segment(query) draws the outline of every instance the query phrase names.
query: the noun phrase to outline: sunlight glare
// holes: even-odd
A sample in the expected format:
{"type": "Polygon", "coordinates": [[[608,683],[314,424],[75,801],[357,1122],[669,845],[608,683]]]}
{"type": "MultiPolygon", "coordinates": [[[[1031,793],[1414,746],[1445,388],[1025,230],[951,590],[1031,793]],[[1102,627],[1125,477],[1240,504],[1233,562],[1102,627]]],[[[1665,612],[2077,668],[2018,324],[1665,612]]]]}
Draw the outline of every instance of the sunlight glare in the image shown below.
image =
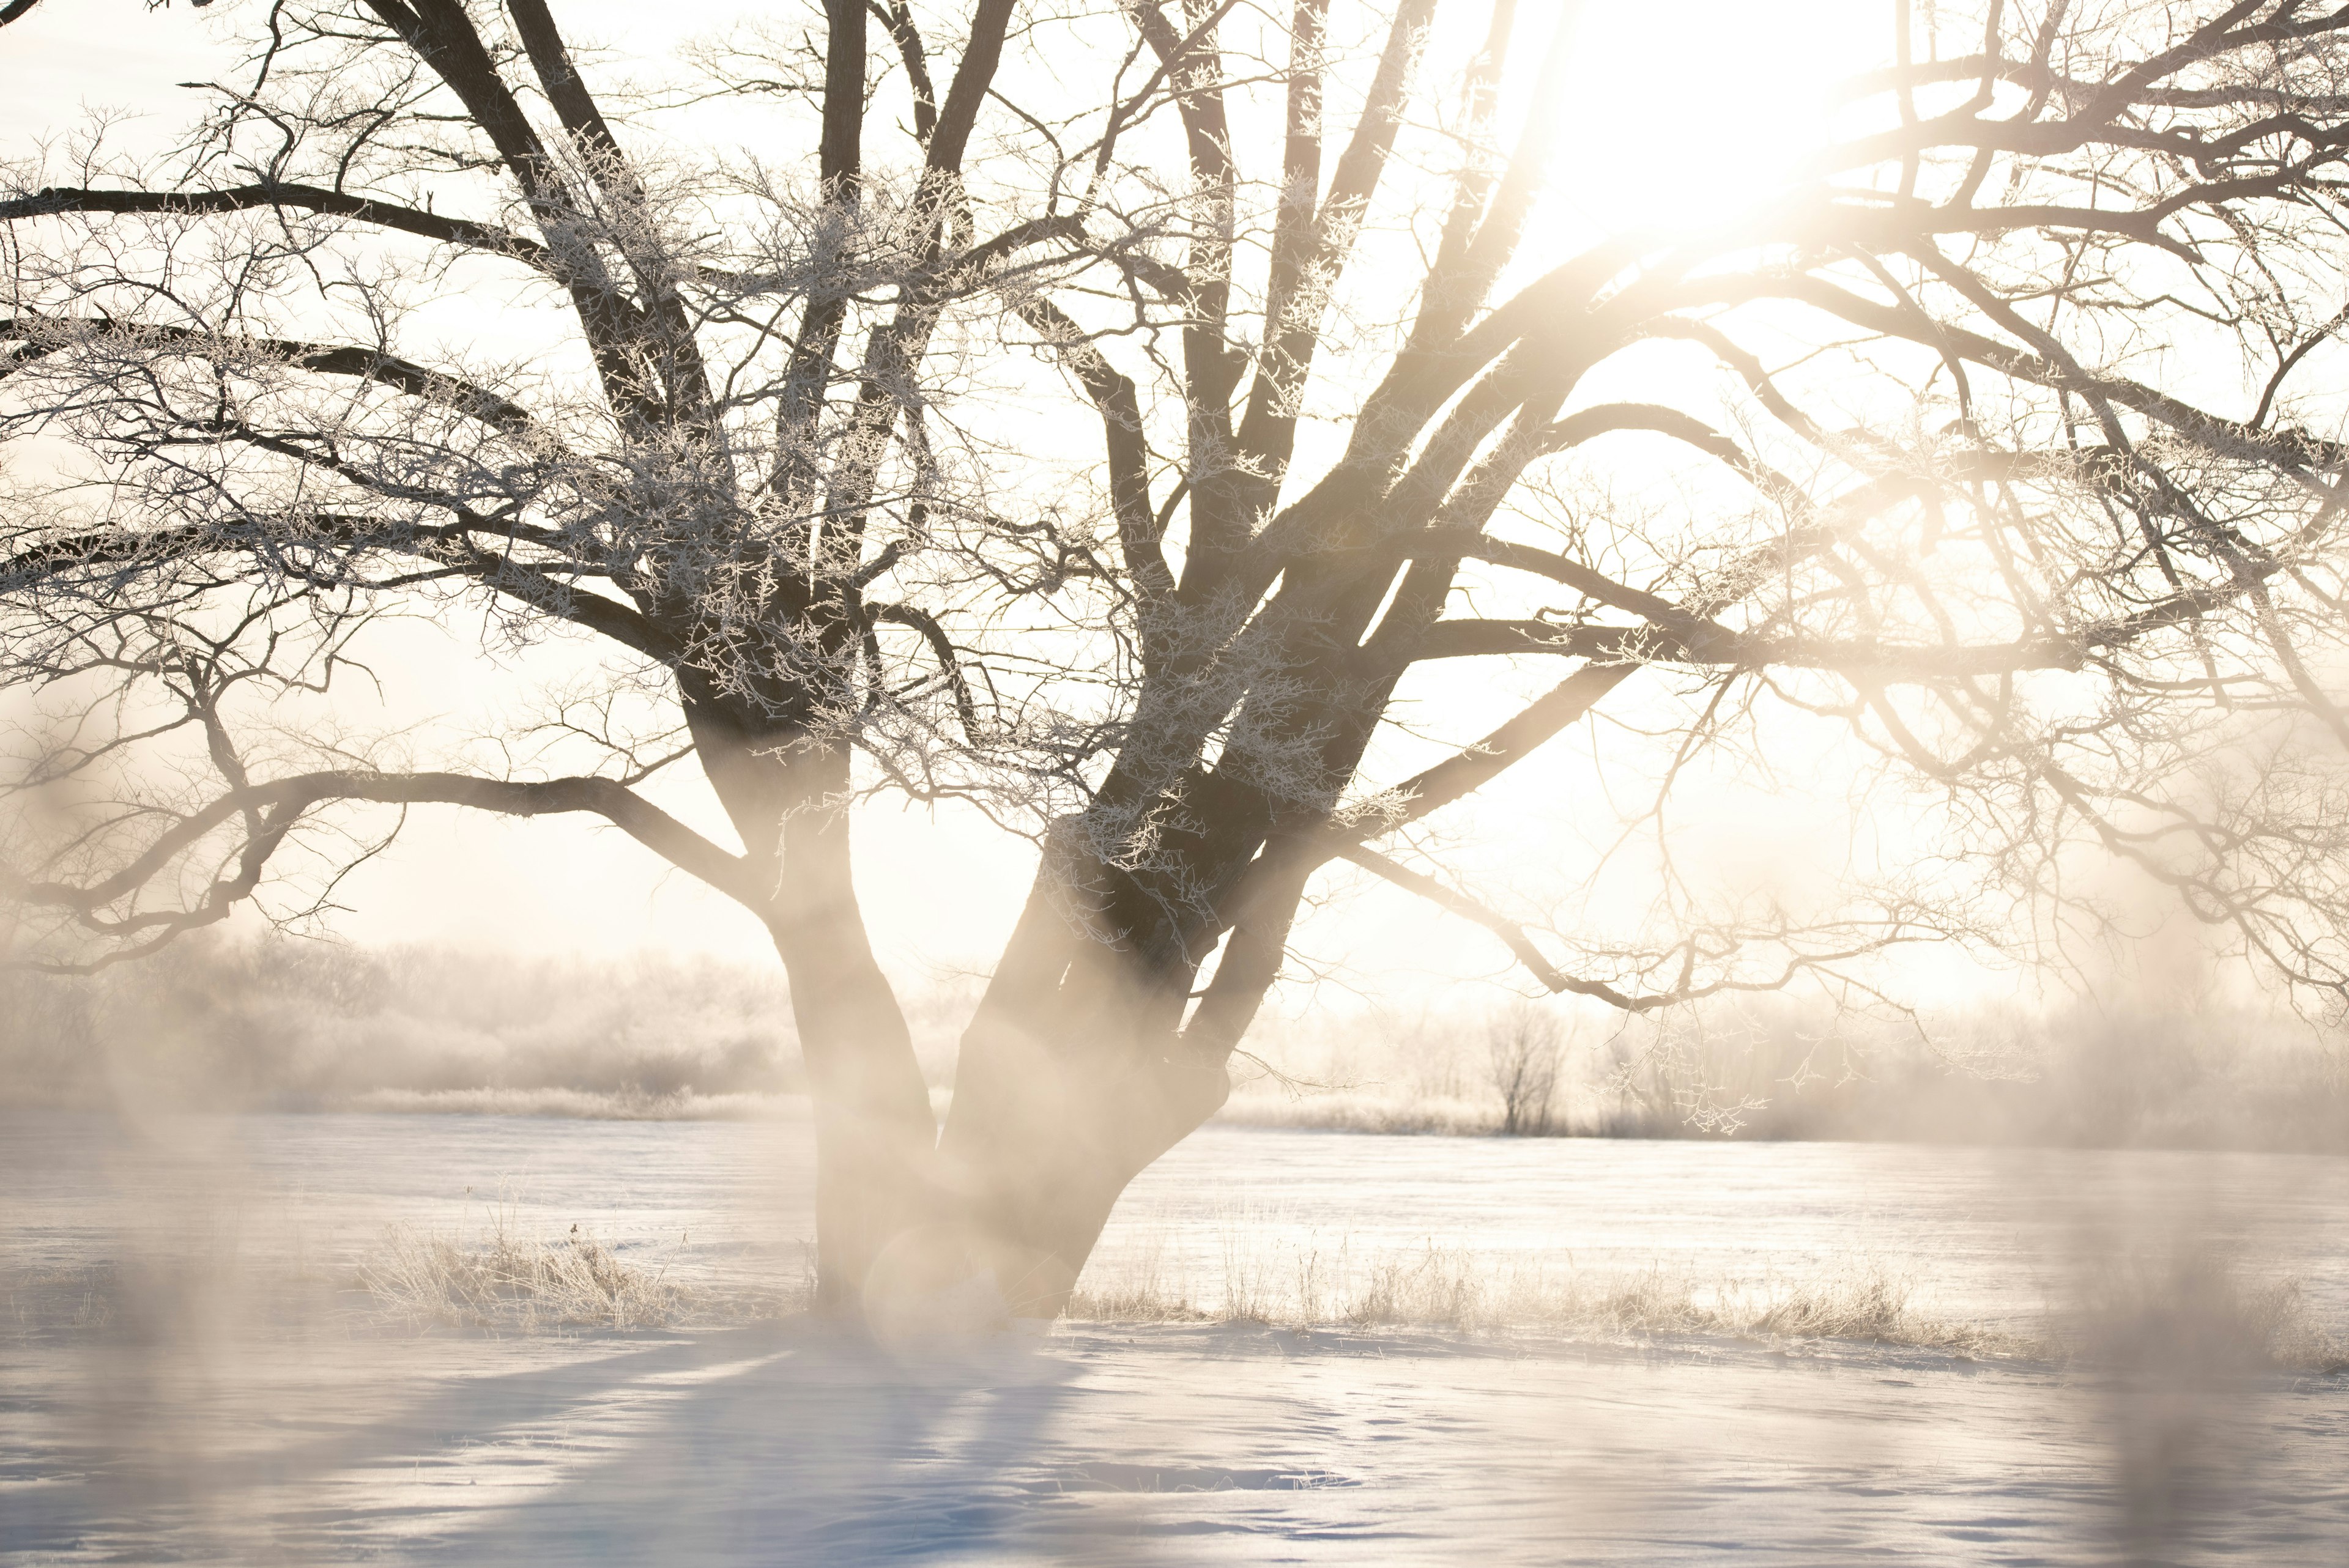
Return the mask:
{"type": "Polygon", "coordinates": [[[1583,7],[1562,90],[1560,158],[1552,200],[1553,221],[1568,227],[1610,233],[1631,226],[1685,229],[1759,200],[1787,181],[1802,159],[1828,138],[1833,118],[1830,85],[1877,64],[1889,50],[1889,8],[1859,0],[1798,0],[1792,5],[1754,5],[1721,0],[1667,5],[1583,7]]]}

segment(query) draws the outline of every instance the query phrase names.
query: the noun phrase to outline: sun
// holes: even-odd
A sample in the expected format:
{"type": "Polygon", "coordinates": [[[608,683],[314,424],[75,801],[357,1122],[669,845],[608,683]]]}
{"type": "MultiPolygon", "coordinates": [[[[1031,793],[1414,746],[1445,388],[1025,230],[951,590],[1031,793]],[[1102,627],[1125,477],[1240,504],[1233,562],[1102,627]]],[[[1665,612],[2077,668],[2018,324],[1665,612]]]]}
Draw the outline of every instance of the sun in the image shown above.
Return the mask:
{"type": "Polygon", "coordinates": [[[1836,83],[1886,61],[1892,36],[1881,0],[1795,0],[1793,4],[1757,5],[1729,0],[1686,0],[1671,5],[1583,6],[1577,20],[1558,92],[1559,155],[1548,204],[1559,226],[1587,232],[1695,228],[1764,198],[1794,179],[1806,156],[1833,139],[1836,83]]]}

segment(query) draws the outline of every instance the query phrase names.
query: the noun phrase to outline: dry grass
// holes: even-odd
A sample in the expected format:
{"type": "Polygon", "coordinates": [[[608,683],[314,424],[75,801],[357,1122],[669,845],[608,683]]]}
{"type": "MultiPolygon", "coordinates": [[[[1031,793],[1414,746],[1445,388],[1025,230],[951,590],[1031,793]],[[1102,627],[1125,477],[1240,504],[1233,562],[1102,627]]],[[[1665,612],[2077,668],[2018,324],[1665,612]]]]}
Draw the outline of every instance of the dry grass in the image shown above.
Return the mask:
{"type": "Polygon", "coordinates": [[[1874,1259],[1857,1257],[1832,1270],[1798,1278],[1711,1279],[1661,1269],[1599,1276],[1546,1257],[1494,1257],[1438,1246],[1365,1256],[1346,1246],[1256,1248],[1227,1239],[1220,1278],[1203,1292],[1169,1274],[1157,1250],[1095,1265],[1081,1281],[1068,1315],[1078,1320],[1128,1323],[1222,1322],[1336,1328],[1422,1327],[1488,1334],[1550,1334],[1593,1337],[1701,1336],[1776,1341],[1835,1341],[1938,1350],[1959,1356],[2108,1362],[2125,1335],[2142,1338],[2155,1324],[2166,1343],[2190,1335],[2194,1356],[2289,1371],[2349,1371],[2349,1340],[2319,1320],[2295,1282],[2248,1284],[2223,1272],[2191,1279],[2144,1276],[2018,1325],[1954,1321],[1919,1308],[1913,1278],[1874,1259]]]}
{"type": "MultiPolygon", "coordinates": [[[[1487,1254],[1438,1245],[1371,1251],[1267,1235],[1255,1214],[1236,1212],[1205,1289],[1166,1262],[1164,1237],[1095,1258],[1067,1310],[1072,1320],[1112,1323],[1240,1323],[1354,1329],[1413,1328],[1608,1338],[1682,1336],[1858,1343],[2169,1374],[2182,1367],[2349,1373],[2349,1336],[2317,1314],[2296,1280],[2256,1280],[2209,1254],[2106,1259],[2032,1320],[1994,1325],[1951,1320],[1920,1307],[1912,1277],[1865,1254],[1798,1275],[1714,1279],[1661,1267],[1601,1274],[1558,1254],[1487,1254]]],[[[33,1267],[0,1260],[0,1333],[18,1336],[167,1328],[206,1294],[304,1313],[348,1310],[354,1284],[383,1317],[523,1333],[704,1325],[781,1316],[806,1306],[806,1285],[728,1292],[672,1278],[666,1262],[632,1259],[577,1227],[554,1240],[523,1238],[504,1207],[491,1208],[473,1234],[452,1236],[396,1224],[356,1269],[248,1276],[217,1259],[213,1268],[33,1267]]]]}
{"type": "Polygon", "coordinates": [[[2329,1374],[2349,1372],[2349,1336],[2333,1331],[2316,1318],[2298,1281],[2289,1280],[2250,1294],[2247,1302],[2248,1325],[2269,1361],[2280,1367],[2329,1374]]]}
{"type": "Polygon", "coordinates": [[[2190,1251],[2167,1257],[2116,1259],[2085,1284],[2059,1331],[2064,1355],[2137,1374],[2200,1375],[2261,1368],[2324,1374],[2349,1371],[2349,1339],[2319,1318],[2297,1279],[2248,1280],[2208,1253],[2190,1251]]]}
{"type": "Polygon", "coordinates": [[[805,1307],[810,1290],[769,1283],[726,1289],[673,1279],[665,1262],[638,1262],[578,1228],[552,1240],[523,1239],[504,1210],[494,1210],[476,1233],[452,1236],[402,1223],[387,1227],[370,1250],[354,1263],[254,1262],[222,1255],[140,1256],[77,1267],[29,1266],[0,1260],[0,1340],[94,1334],[152,1338],[312,1323],[465,1326],[526,1335],[567,1330],[708,1326],[782,1315],[805,1307]]]}
{"type": "Polygon", "coordinates": [[[1838,1339],[1936,1348],[1973,1355],[2029,1355],[2044,1348],[2036,1339],[1982,1326],[1947,1323],[1913,1308],[1910,1280],[1867,1261],[1830,1275],[1799,1282],[1705,1281],[1661,1270],[1599,1278],[1542,1258],[1495,1258],[1432,1245],[1414,1252],[1361,1256],[1346,1248],[1294,1247],[1268,1253],[1229,1244],[1217,1291],[1195,1295],[1167,1276],[1156,1253],[1088,1272],[1069,1308],[1073,1319],[1117,1322],[1239,1322],[1350,1328],[1411,1326],[1490,1333],[1532,1332],[1607,1336],[1703,1335],[1778,1339],[1838,1339]]]}
{"type": "Polygon", "coordinates": [[[71,1267],[0,1268],[0,1322],[13,1336],[28,1336],[58,1330],[90,1331],[106,1329],[115,1322],[119,1294],[119,1271],[109,1265],[71,1267]]]}
{"type": "Polygon", "coordinates": [[[551,1243],[515,1238],[502,1217],[492,1221],[487,1234],[469,1243],[398,1225],[387,1230],[380,1250],[359,1266],[359,1281],[388,1311],[412,1321],[446,1323],[530,1332],[564,1327],[642,1328],[667,1326],[688,1316],[702,1316],[709,1305],[700,1294],[666,1278],[666,1269],[649,1269],[619,1257],[608,1246],[574,1226],[570,1234],[551,1243]]]}

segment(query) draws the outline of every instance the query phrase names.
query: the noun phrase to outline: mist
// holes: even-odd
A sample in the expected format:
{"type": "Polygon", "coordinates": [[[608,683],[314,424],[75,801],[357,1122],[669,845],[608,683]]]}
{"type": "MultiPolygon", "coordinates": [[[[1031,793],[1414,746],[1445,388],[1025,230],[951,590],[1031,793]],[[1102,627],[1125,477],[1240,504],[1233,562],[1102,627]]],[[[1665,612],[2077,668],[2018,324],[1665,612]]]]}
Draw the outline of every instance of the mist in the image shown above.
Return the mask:
{"type": "Polygon", "coordinates": [[[1602,6],[1467,0],[0,0],[0,1563],[1276,1564],[2310,1564],[2349,1558],[2349,14],[2293,0],[1807,0],[1602,6]]]}
{"type": "MultiPolygon", "coordinates": [[[[1218,1119],[1228,1124],[1394,1133],[1665,1139],[1820,1140],[2026,1146],[2349,1152],[2349,1041],[2274,1008],[2119,1006],[2091,997],[1890,1020],[1788,998],[1688,1010],[1651,1024],[1626,1023],[1597,1010],[1563,1016],[1464,986],[1446,995],[1323,998],[1263,1028],[1218,1119]]],[[[418,945],[384,950],[267,934],[193,937],[147,963],[79,979],[15,973],[0,979],[0,1104],[88,1110],[166,1105],[218,1111],[459,1111],[654,1118],[782,1115],[808,1093],[786,983],[776,966],[656,952],[618,959],[418,945]]],[[[957,1029],[978,983],[949,976],[906,995],[918,1055],[936,1099],[950,1101],[957,1029]]]]}

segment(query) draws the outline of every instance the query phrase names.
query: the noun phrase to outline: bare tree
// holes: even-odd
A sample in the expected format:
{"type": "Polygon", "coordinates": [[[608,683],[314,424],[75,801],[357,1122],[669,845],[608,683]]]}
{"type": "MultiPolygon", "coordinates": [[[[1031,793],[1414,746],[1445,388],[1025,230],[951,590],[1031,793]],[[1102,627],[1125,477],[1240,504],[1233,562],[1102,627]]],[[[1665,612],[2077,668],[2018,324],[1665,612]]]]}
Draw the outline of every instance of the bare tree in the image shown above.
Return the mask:
{"type": "Polygon", "coordinates": [[[1560,1032],[1556,1016],[1523,1004],[1506,1009],[1488,1023],[1486,1032],[1488,1072],[1503,1106],[1502,1133],[1510,1136],[1542,1136],[1551,1131],[1559,1065],[1560,1032]]]}
{"type": "Polygon", "coordinates": [[[18,962],[84,968],[144,951],[251,899],[298,918],[419,802],[602,817],[761,918],[784,960],[819,1113],[821,1295],[836,1308],[889,1283],[989,1270],[1018,1311],[1057,1312],[1124,1185],[1213,1111],[1314,880],[1345,861],[1491,929],[1543,986],[1637,1012],[1799,980],[1864,986],[1888,948],[1953,937],[2036,946],[2094,909],[2068,880],[2083,846],[2130,861],[2300,986],[2343,995],[2342,607],[2342,446],[2313,387],[2336,366],[2349,15],[2292,0],[2012,5],[1895,17],[1887,66],[1846,88],[1847,135],[1756,205],[1568,247],[1541,215],[1556,171],[1619,152],[1553,134],[1549,9],[1440,0],[936,6],[843,0],[700,52],[700,80],[636,87],[571,47],[544,0],[250,0],[247,68],[171,152],[132,160],[88,139],[0,191],[7,269],[0,432],[19,445],[0,539],[5,680],[34,696],[9,843],[18,962]],[[869,791],[972,801],[1040,843],[1035,887],[968,1030],[942,1133],[854,899],[850,809],[869,791]],[[1413,830],[1607,706],[1609,747],[1656,760],[1624,830],[1651,845],[1661,891],[1644,923],[1543,934],[1425,866],[1413,830]],[[1930,867],[1856,868],[1831,905],[1713,904],[1674,859],[1673,783],[1708,756],[1767,767],[1788,734],[1829,728],[1870,759],[1853,787],[1896,792],[1930,867]],[[484,681],[553,649],[575,668],[540,725],[438,755],[330,727],[385,624],[417,610],[481,626],[484,681]],[[1523,706],[1415,769],[1395,766],[1406,702],[1462,658],[1523,706]],[[761,157],[719,155],[692,117],[755,98],[778,118],[761,157]],[[708,779],[740,847],[698,833],[653,799],[678,769],[708,779]],[[1026,433],[1084,417],[1101,445],[1065,462],[1026,433]],[[487,336],[447,315],[454,298],[511,301],[487,336]]]}

